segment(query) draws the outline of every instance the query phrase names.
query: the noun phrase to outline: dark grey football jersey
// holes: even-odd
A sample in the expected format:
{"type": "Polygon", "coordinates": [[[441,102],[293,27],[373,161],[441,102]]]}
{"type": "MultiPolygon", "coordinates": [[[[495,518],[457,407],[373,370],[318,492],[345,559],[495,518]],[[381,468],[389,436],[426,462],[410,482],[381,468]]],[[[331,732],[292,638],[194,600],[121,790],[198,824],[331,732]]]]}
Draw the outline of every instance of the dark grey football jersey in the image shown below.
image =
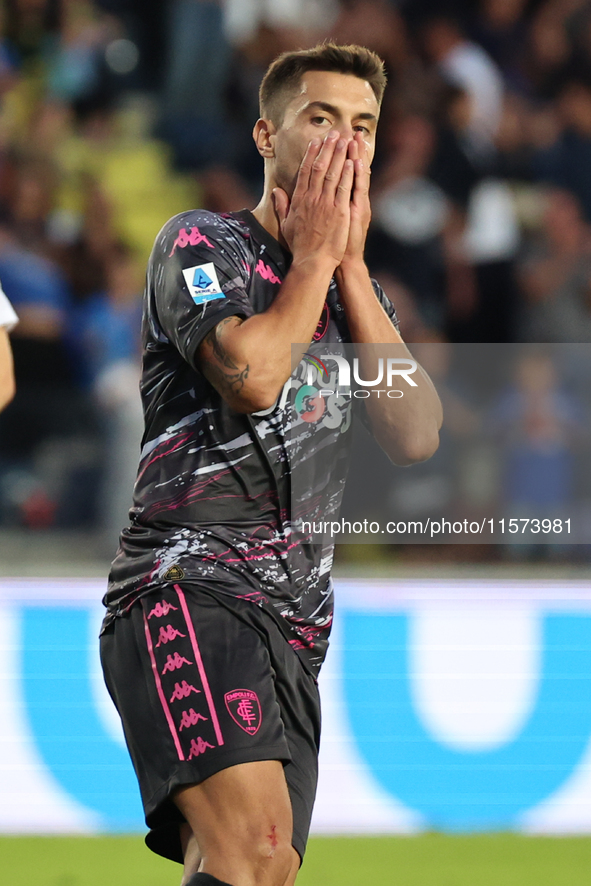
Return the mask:
{"type": "MultiPolygon", "coordinates": [[[[145,430],[129,526],[123,530],[104,602],[108,609],[106,623],[127,611],[137,598],[165,583],[181,581],[214,593],[243,598],[266,609],[278,622],[308,668],[318,669],[325,655],[333,609],[331,581],[332,545],[314,543],[294,530],[295,501],[292,492],[293,468],[309,459],[304,443],[309,437],[308,428],[294,413],[294,393],[304,380],[289,380],[274,407],[260,414],[245,415],[232,410],[199,370],[197,359],[198,347],[208,332],[227,316],[249,317],[270,307],[289,268],[290,254],[246,211],[223,215],[195,209],[169,220],[157,237],[148,266],[143,323],[143,370],[141,388],[145,418],[145,430]]],[[[331,452],[329,476],[323,477],[323,494],[335,512],[345,483],[351,403],[331,415],[314,439],[331,452]]],[[[321,345],[351,341],[335,281],[331,282],[314,340],[321,345]]],[[[394,308],[376,283],[376,295],[396,325],[394,308]]]]}

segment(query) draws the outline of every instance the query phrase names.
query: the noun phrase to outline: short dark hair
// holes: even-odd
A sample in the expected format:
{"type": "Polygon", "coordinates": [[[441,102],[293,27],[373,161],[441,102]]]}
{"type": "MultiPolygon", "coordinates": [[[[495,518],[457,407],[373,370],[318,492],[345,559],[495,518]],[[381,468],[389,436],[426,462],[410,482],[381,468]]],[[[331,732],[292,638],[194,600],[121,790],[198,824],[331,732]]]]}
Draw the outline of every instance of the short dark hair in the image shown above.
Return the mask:
{"type": "Polygon", "coordinates": [[[276,125],[281,125],[286,104],[296,92],[303,75],[310,71],[324,71],[352,75],[369,82],[379,104],[381,103],[387,79],[382,59],[374,52],[364,47],[355,45],[342,45],[326,42],[311,49],[285,52],[276,58],[269,67],[262,81],[259,93],[261,116],[268,118],[276,125]]]}

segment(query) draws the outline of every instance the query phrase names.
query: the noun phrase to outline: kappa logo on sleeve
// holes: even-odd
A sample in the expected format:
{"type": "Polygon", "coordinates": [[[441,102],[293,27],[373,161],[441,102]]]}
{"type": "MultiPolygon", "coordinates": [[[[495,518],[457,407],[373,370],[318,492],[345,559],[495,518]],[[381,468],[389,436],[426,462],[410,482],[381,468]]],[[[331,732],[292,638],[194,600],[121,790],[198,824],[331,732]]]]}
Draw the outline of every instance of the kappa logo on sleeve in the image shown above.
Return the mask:
{"type": "Polygon", "coordinates": [[[190,294],[197,305],[203,304],[207,302],[225,297],[221,289],[214,264],[210,262],[194,267],[183,269],[183,274],[190,294]]]}
{"type": "Polygon", "coordinates": [[[196,246],[205,243],[209,248],[214,249],[213,245],[207,237],[207,236],[201,233],[198,227],[195,226],[190,229],[190,231],[185,228],[180,229],[176,238],[169,256],[170,258],[175,252],[177,247],[184,248],[189,245],[196,246]]]}

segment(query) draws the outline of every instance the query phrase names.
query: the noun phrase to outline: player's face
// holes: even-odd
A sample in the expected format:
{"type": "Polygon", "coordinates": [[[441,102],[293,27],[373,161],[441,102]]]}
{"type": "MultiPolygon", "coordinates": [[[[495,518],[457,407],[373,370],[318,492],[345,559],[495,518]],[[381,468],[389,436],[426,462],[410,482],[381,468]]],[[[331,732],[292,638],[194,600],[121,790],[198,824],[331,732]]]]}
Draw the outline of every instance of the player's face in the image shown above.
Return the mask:
{"type": "Polygon", "coordinates": [[[342,138],[352,140],[357,132],[361,132],[370,164],[374,154],[376,129],[379,113],[379,105],[370,84],[358,77],[331,72],[311,71],[303,76],[298,94],[287,105],[282,124],[273,137],[275,160],[274,178],[277,185],[285,190],[290,198],[294,189],[299,168],[310,141],[314,138],[323,139],[332,130],[337,130],[342,138]]]}

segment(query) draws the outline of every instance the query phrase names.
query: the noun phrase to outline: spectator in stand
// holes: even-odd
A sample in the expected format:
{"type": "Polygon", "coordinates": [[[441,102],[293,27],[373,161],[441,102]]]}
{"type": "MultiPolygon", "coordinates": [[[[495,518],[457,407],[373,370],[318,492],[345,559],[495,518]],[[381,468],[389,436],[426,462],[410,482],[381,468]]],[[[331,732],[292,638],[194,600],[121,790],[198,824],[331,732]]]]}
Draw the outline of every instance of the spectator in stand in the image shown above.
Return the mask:
{"type": "Polygon", "coordinates": [[[411,52],[405,23],[399,11],[387,0],[341,0],[339,17],[330,29],[330,38],[342,44],[356,43],[366,46],[381,56],[385,60],[389,73],[389,77],[399,79],[409,64],[411,52]]]}
{"type": "Polygon", "coordinates": [[[4,409],[13,398],[15,393],[15,384],[12,352],[9,337],[9,333],[18,322],[18,318],[6,296],[0,287],[0,412],[4,409]]]}
{"type": "MultiPolygon", "coordinates": [[[[582,404],[564,389],[559,369],[551,354],[538,350],[535,345],[525,345],[515,367],[513,382],[492,408],[489,415],[489,436],[497,442],[501,459],[501,505],[507,518],[546,520],[565,519],[571,516],[576,490],[576,448],[584,440],[585,418],[582,404]]],[[[527,544],[516,546],[523,553],[546,553],[539,542],[550,540],[556,544],[547,546],[550,556],[563,553],[564,547],[555,543],[563,540],[563,536],[524,532],[520,540],[527,539],[527,544]]],[[[515,555],[514,545],[509,544],[509,552],[515,555]]]]}
{"type": "Polygon", "coordinates": [[[37,2],[22,2],[22,0],[4,0],[4,32],[11,51],[15,53],[22,65],[30,69],[41,61],[47,50],[49,44],[58,37],[62,21],[62,0],[37,0],[37,2]]]}
{"type": "Polygon", "coordinates": [[[548,149],[540,154],[538,161],[542,177],[559,187],[568,190],[580,201],[586,221],[591,222],[591,84],[580,80],[571,79],[565,84],[558,97],[558,109],[564,128],[555,143],[548,149]]]}
{"type": "Polygon", "coordinates": [[[471,33],[474,39],[479,43],[501,70],[508,86],[521,92],[527,89],[527,82],[524,74],[522,49],[528,33],[525,12],[528,5],[527,0],[482,0],[471,33]]]}
{"type": "Polygon", "coordinates": [[[470,110],[465,129],[465,136],[476,156],[488,159],[493,150],[493,144],[501,118],[504,89],[501,72],[483,48],[466,37],[460,24],[451,17],[438,16],[428,20],[422,27],[422,40],[425,51],[430,61],[436,65],[442,77],[449,83],[458,87],[468,95],[470,100],[470,110]]]}
{"type": "Polygon", "coordinates": [[[222,5],[218,0],[203,0],[197,3],[186,0],[173,0],[169,5],[167,35],[168,53],[165,71],[160,132],[173,146],[177,165],[182,168],[198,169],[220,160],[231,161],[232,140],[228,127],[225,91],[230,72],[231,48],[224,29],[224,17],[222,5]]]}
{"type": "Polygon", "coordinates": [[[522,261],[521,279],[526,301],[521,333],[525,340],[535,342],[591,342],[591,229],[583,217],[579,203],[573,195],[566,191],[554,190],[548,194],[539,241],[531,246],[522,261]]]}
{"type": "Polygon", "coordinates": [[[123,87],[143,90],[156,91],[161,89],[166,46],[163,37],[167,17],[171,4],[162,0],[94,0],[93,5],[121,23],[124,33],[118,36],[126,39],[113,41],[107,49],[107,53],[110,69],[118,69],[123,87]]]}
{"type": "Polygon", "coordinates": [[[45,157],[32,158],[24,157],[15,162],[10,203],[10,228],[15,237],[15,242],[41,256],[47,253],[47,221],[53,205],[56,175],[54,166],[50,159],[45,157]]]}
{"type": "Polygon", "coordinates": [[[580,9],[577,10],[574,16],[570,30],[572,42],[572,52],[571,61],[573,69],[588,83],[591,77],[591,7],[588,2],[583,2],[580,9]]]}
{"type": "Polygon", "coordinates": [[[7,295],[19,313],[19,323],[12,340],[18,394],[0,417],[0,458],[4,478],[0,477],[0,490],[14,521],[30,526],[81,525],[92,522],[92,491],[90,485],[91,464],[96,457],[98,427],[93,405],[88,403],[78,383],[65,335],[71,305],[68,284],[59,270],[51,261],[22,247],[11,232],[9,219],[5,219],[0,228],[0,277],[7,295]]]}
{"type": "Polygon", "coordinates": [[[536,12],[530,24],[529,31],[522,50],[522,59],[529,86],[529,92],[542,99],[551,99],[562,80],[571,55],[571,47],[567,25],[567,14],[566,9],[570,4],[550,1],[542,4],[536,12]]]}
{"type": "Polygon", "coordinates": [[[140,346],[142,274],[131,250],[122,243],[117,243],[111,250],[106,263],[106,289],[90,297],[75,314],[71,335],[76,341],[92,392],[103,420],[105,444],[103,482],[98,504],[98,520],[104,536],[105,550],[111,550],[120,530],[121,520],[126,521],[131,491],[135,480],[138,455],[143,428],[143,419],[139,391],[140,369],[140,346]]]}
{"type": "Polygon", "coordinates": [[[240,44],[253,39],[261,27],[276,29],[283,33],[290,31],[294,40],[301,39],[305,42],[315,42],[320,34],[328,30],[332,31],[332,27],[338,14],[338,7],[350,5],[351,0],[321,0],[257,0],[223,0],[225,32],[233,43],[240,44]]]}
{"type": "Polygon", "coordinates": [[[433,158],[437,140],[436,130],[427,118],[416,115],[408,115],[388,122],[385,143],[389,149],[380,171],[375,177],[373,193],[373,219],[368,239],[367,260],[373,273],[386,272],[394,276],[416,296],[418,309],[425,324],[436,329],[442,329],[445,315],[444,297],[443,236],[451,214],[450,203],[442,189],[428,178],[428,170],[433,158]]]}
{"type": "Polygon", "coordinates": [[[18,56],[14,49],[10,44],[6,37],[6,17],[4,8],[0,6],[0,96],[5,94],[15,84],[17,76],[18,56]]]}
{"type": "Polygon", "coordinates": [[[52,49],[48,62],[48,90],[53,99],[71,103],[83,101],[94,95],[100,90],[103,73],[103,58],[110,32],[114,27],[114,22],[98,15],[95,5],[87,0],[77,0],[77,2],[65,4],[63,11],[60,39],[52,49]]]}

